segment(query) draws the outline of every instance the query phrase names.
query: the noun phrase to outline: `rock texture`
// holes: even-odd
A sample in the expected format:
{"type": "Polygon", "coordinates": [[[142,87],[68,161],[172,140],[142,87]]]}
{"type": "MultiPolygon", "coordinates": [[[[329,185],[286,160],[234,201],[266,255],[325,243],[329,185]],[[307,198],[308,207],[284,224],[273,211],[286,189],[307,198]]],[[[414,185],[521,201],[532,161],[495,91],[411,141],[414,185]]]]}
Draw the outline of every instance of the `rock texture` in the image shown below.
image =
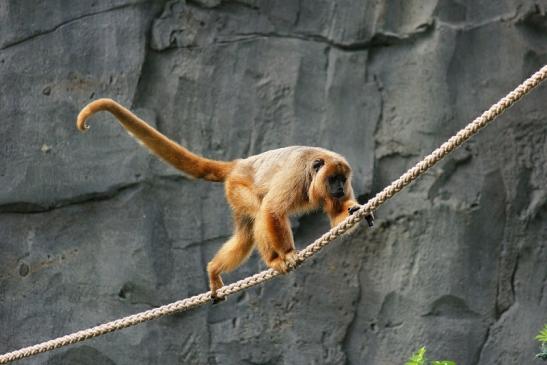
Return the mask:
{"type": "MultiPolygon", "coordinates": [[[[226,160],[292,144],[318,145],[343,153],[355,168],[355,189],[363,199],[386,185],[547,61],[547,4],[538,0],[348,1],[313,0],[165,1],[96,0],[84,2],[3,0],[0,6],[0,353],[166,303],[207,290],[205,264],[230,233],[231,224],[221,185],[189,180],[151,156],[106,115],[96,116],[89,134],[79,134],[73,124],[80,108],[95,97],[119,99],[166,134],[200,154],[226,160]]],[[[452,359],[461,364],[531,364],[537,349],[533,337],[547,317],[547,88],[544,84],[477,137],[379,210],[373,231],[364,227],[303,265],[299,271],[229,299],[224,304],[169,317],[20,362],[30,364],[323,364],[401,364],[417,347],[425,345],[432,357],[452,359]]],[[[329,227],[320,214],[294,220],[295,237],[300,248],[329,227]]],[[[225,279],[233,281],[264,268],[257,256],[225,279]]]]}

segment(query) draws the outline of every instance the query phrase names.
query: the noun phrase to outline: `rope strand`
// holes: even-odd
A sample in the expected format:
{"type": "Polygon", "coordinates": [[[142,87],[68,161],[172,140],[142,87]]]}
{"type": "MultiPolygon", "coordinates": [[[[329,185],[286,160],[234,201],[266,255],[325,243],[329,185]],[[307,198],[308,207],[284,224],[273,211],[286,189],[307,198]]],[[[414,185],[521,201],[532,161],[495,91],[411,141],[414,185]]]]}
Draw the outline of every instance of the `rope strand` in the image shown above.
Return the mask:
{"type": "MultiPolygon", "coordinates": [[[[491,122],[525,95],[547,78],[547,64],[538,71],[451,138],[396,180],[389,185],[350,216],[298,253],[298,266],[355,225],[404,188],[443,158],[462,144],[491,122]]],[[[37,354],[82,341],[174,313],[188,310],[207,303],[211,301],[211,292],[201,294],[103,324],[8,353],[0,355],[0,365],[16,360],[32,356],[37,354]]],[[[276,277],[281,274],[271,269],[269,269],[223,287],[217,291],[218,297],[225,297],[276,277]]]]}

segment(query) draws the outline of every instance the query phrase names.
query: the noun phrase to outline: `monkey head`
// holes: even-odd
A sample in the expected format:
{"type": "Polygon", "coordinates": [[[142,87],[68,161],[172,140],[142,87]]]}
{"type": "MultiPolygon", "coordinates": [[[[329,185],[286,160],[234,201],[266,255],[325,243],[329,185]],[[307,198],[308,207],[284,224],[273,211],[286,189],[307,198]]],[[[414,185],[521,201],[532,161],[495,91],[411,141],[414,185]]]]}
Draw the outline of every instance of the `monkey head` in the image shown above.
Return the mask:
{"type": "Polygon", "coordinates": [[[313,176],[309,195],[311,201],[323,204],[329,204],[330,202],[347,200],[349,198],[353,198],[353,194],[351,186],[351,169],[348,163],[341,157],[324,156],[324,157],[314,159],[311,166],[313,176]]]}

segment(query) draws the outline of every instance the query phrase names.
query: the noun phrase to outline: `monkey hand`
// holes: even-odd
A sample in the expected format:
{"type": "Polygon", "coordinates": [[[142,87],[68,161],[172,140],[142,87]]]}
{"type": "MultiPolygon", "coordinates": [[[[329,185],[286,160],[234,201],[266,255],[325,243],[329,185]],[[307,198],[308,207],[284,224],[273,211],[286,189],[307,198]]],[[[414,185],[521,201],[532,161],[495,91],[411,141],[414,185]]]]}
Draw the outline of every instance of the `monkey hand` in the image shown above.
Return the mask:
{"type": "MultiPolygon", "coordinates": [[[[374,224],[374,217],[373,213],[369,213],[371,214],[365,216],[365,218],[367,222],[369,227],[372,227],[374,224]]],[[[355,206],[348,208],[348,212],[350,216],[351,215],[361,208],[361,205],[355,205],[355,206]]]]}
{"type": "Polygon", "coordinates": [[[355,205],[353,206],[349,208],[348,207],[348,211],[349,215],[351,215],[361,208],[361,205],[355,205]]]}

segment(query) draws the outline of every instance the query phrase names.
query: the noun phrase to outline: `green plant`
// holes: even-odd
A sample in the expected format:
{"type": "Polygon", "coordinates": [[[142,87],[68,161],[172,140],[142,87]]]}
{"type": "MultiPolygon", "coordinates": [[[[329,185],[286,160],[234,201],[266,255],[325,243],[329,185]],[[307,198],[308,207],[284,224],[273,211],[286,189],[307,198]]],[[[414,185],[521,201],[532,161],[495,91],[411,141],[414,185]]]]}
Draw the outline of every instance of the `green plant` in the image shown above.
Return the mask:
{"type": "Polygon", "coordinates": [[[426,352],[426,348],[422,346],[419,350],[414,353],[411,357],[405,364],[406,365],[424,365],[428,364],[435,365],[456,365],[456,363],[452,361],[443,360],[441,361],[430,361],[429,363],[425,356],[426,352]]]}
{"type": "Polygon", "coordinates": [[[544,327],[535,338],[535,339],[539,341],[540,343],[541,352],[535,356],[537,357],[535,358],[543,359],[541,360],[547,361],[547,324],[545,324],[544,327]]]}
{"type": "Polygon", "coordinates": [[[419,350],[414,353],[411,357],[405,364],[406,365],[424,365],[426,360],[425,358],[425,354],[426,350],[425,347],[421,347],[419,350]]]}
{"type": "Polygon", "coordinates": [[[543,344],[546,344],[547,342],[547,324],[545,324],[544,327],[535,338],[536,339],[543,344]]]}

